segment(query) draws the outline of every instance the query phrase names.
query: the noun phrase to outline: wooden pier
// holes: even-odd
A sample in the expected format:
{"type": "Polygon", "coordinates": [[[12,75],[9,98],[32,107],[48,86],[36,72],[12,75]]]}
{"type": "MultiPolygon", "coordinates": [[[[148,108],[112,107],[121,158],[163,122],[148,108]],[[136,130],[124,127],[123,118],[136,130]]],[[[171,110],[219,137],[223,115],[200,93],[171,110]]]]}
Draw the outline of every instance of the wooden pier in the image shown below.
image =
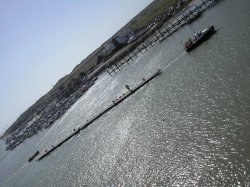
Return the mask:
{"type": "Polygon", "coordinates": [[[74,132],[66,138],[56,145],[46,152],[36,160],[39,161],[40,161],[62,145],[63,144],[76,135],[86,128],[95,121],[103,115],[122,102],[127,98],[133,94],[146,84],[156,77],[161,74],[161,69],[158,70],[150,76],[146,78],[143,78],[141,82],[135,87],[131,89],[130,90],[130,91],[124,94],[120,97],[119,98],[114,100],[112,104],[107,107],[102,111],[94,116],[90,119],[88,120],[80,127],[74,132]]]}
{"type": "MultiPolygon", "coordinates": [[[[129,51],[121,58],[117,59],[108,66],[106,70],[109,75],[112,75],[112,73],[116,73],[117,71],[121,71],[125,64],[129,64],[133,59],[134,57],[138,57],[140,53],[146,52],[150,48],[154,47],[158,43],[160,43],[170,36],[175,32],[187,24],[189,19],[198,13],[202,13],[203,12],[214,5],[214,0],[203,0],[201,4],[195,5],[193,9],[189,9],[187,13],[183,14],[178,20],[178,18],[173,21],[166,26],[163,23],[163,26],[155,31],[151,36],[151,39],[145,38],[141,44],[129,51]]],[[[48,151],[38,158],[38,162],[44,158],[63,144],[76,135],[82,130],[86,128],[96,120],[116,106],[127,98],[133,94],[147,83],[153,79],[161,73],[161,70],[158,70],[152,75],[141,82],[134,88],[129,92],[124,94],[119,98],[113,101],[111,105],[107,107],[101,112],[92,117],[91,119],[86,121],[83,125],[76,130],[70,135],[48,151]]]]}
{"type": "MultiPolygon", "coordinates": [[[[203,0],[200,4],[194,5],[194,7],[184,12],[186,13],[171,22],[166,26],[163,23],[163,26],[155,31],[151,36],[151,39],[146,39],[138,46],[130,51],[126,53],[126,55],[121,58],[116,60],[109,65],[106,70],[107,73],[112,76],[112,74],[122,70],[125,64],[129,64],[130,61],[133,61],[133,58],[139,56],[139,54],[148,51],[148,49],[154,47],[157,43],[161,43],[175,32],[181,28],[188,23],[189,19],[195,16],[199,13],[200,14],[206,10],[207,9],[211,7],[215,4],[215,0],[203,0]]],[[[216,1],[217,5],[218,1],[216,1]]]]}

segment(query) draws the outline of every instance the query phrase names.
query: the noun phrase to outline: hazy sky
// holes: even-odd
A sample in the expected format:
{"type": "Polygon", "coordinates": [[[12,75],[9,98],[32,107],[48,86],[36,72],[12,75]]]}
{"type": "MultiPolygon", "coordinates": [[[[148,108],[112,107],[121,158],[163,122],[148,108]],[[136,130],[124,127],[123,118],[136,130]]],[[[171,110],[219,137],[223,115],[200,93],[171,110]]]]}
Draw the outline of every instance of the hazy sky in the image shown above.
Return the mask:
{"type": "Polygon", "coordinates": [[[98,47],[129,21],[133,17],[154,0],[52,0],[0,0],[0,101],[0,133],[6,128],[10,126],[17,118],[23,112],[39,98],[52,88],[59,78],[71,72],[74,67],[89,54],[98,47]]]}

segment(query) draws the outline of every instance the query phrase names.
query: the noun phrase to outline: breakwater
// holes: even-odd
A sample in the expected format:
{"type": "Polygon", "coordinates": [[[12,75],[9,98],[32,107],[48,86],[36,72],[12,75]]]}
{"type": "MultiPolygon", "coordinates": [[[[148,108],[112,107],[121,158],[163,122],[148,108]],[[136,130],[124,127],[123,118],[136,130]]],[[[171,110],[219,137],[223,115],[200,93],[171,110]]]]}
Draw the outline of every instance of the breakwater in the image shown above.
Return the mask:
{"type": "Polygon", "coordinates": [[[60,142],[55,146],[54,146],[37,159],[39,161],[46,157],[47,156],[62,145],[70,139],[79,133],[80,133],[80,131],[85,129],[86,128],[95,121],[103,115],[122,102],[127,98],[133,94],[146,84],[159,75],[160,75],[161,71],[161,68],[154,73],[148,77],[147,78],[143,78],[141,82],[135,87],[131,89],[127,86],[129,90],[130,91],[126,93],[121,96],[117,99],[113,100],[113,103],[107,107],[101,112],[97,114],[90,119],[86,121],[83,125],[76,130],[70,135],[66,138],[60,142]]]}
{"type": "Polygon", "coordinates": [[[4,142],[1,143],[2,153],[0,161],[0,180],[1,186],[52,186],[79,186],[83,185],[92,186],[109,186],[114,185],[147,186],[244,186],[243,182],[247,180],[250,172],[249,152],[250,124],[249,114],[250,110],[250,89],[249,85],[250,75],[250,54],[248,50],[250,46],[249,21],[250,13],[248,9],[250,1],[223,0],[212,8],[207,11],[196,21],[191,26],[194,30],[213,23],[220,31],[190,55],[181,48],[179,40],[184,39],[192,35],[191,28],[182,28],[161,44],[159,43],[153,48],[126,64],[122,70],[112,76],[106,72],[100,76],[96,86],[92,87],[89,93],[71,108],[69,112],[51,128],[33,137],[12,151],[5,152],[4,142]],[[156,67],[162,68],[163,73],[150,82],[122,103],[111,110],[41,161],[28,164],[27,160],[39,147],[40,153],[35,160],[44,153],[44,148],[50,149],[52,144],[56,144],[73,132],[73,128],[77,128],[85,123],[85,121],[94,115],[93,111],[101,111],[126,90],[122,89],[126,83],[132,82],[134,87],[143,77],[152,74],[156,67]],[[92,105],[95,101],[100,101],[100,94],[109,103],[103,101],[100,105],[92,105]],[[235,10],[242,10],[233,15],[232,14],[235,10]],[[83,115],[88,117],[83,119],[83,115]]]}

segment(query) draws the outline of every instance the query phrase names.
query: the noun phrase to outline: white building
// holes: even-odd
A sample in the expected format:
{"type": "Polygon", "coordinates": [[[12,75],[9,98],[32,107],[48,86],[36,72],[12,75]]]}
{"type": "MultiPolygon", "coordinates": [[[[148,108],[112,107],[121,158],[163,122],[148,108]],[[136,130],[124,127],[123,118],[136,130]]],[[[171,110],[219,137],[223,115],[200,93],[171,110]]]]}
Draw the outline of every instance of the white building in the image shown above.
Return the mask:
{"type": "Polygon", "coordinates": [[[108,44],[104,46],[104,54],[107,56],[111,54],[115,48],[115,44],[114,46],[113,42],[109,42],[108,44]]]}

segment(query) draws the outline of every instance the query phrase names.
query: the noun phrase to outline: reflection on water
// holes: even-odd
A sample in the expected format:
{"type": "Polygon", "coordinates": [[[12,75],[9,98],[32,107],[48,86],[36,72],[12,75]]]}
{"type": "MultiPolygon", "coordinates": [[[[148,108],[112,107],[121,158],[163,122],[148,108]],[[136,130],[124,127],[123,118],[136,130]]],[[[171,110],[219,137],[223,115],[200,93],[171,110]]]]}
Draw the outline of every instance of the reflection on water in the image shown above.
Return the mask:
{"type": "Polygon", "coordinates": [[[198,20],[191,25],[183,28],[124,68],[123,71],[111,77],[105,74],[101,75],[95,85],[72,107],[68,113],[51,128],[21,145],[14,151],[2,156],[0,162],[0,180],[3,186],[79,186],[85,184],[92,186],[212,186],[231,186],[242,185],[250,172],[250,152],[249,148],[250,140],[250,74],[249,53],[250,41],[249,34],[250,24],[248,20],[250,16],[248,0],[237,1],[231,0],[225,0],[209,10],[198,20]],[[26,164],[28,156],[37,149],[44,150],[72,132],[74,128],[81,125],[95,113],[102,110],[106,106],[116,97],[125,91],[125,83],[133,86],[143,78],[158,69],[162,67],[163,73],[121,104],[113,109],[41,162],[34,162],[26,164]],[[199,30],[213,23],[219,31],[199,47],[189,54],[184,52],[181,41],[192,35],[192,30],[199,30]],[[235,14],[231,14],[236,8],[240,10],[235,14]]]}

